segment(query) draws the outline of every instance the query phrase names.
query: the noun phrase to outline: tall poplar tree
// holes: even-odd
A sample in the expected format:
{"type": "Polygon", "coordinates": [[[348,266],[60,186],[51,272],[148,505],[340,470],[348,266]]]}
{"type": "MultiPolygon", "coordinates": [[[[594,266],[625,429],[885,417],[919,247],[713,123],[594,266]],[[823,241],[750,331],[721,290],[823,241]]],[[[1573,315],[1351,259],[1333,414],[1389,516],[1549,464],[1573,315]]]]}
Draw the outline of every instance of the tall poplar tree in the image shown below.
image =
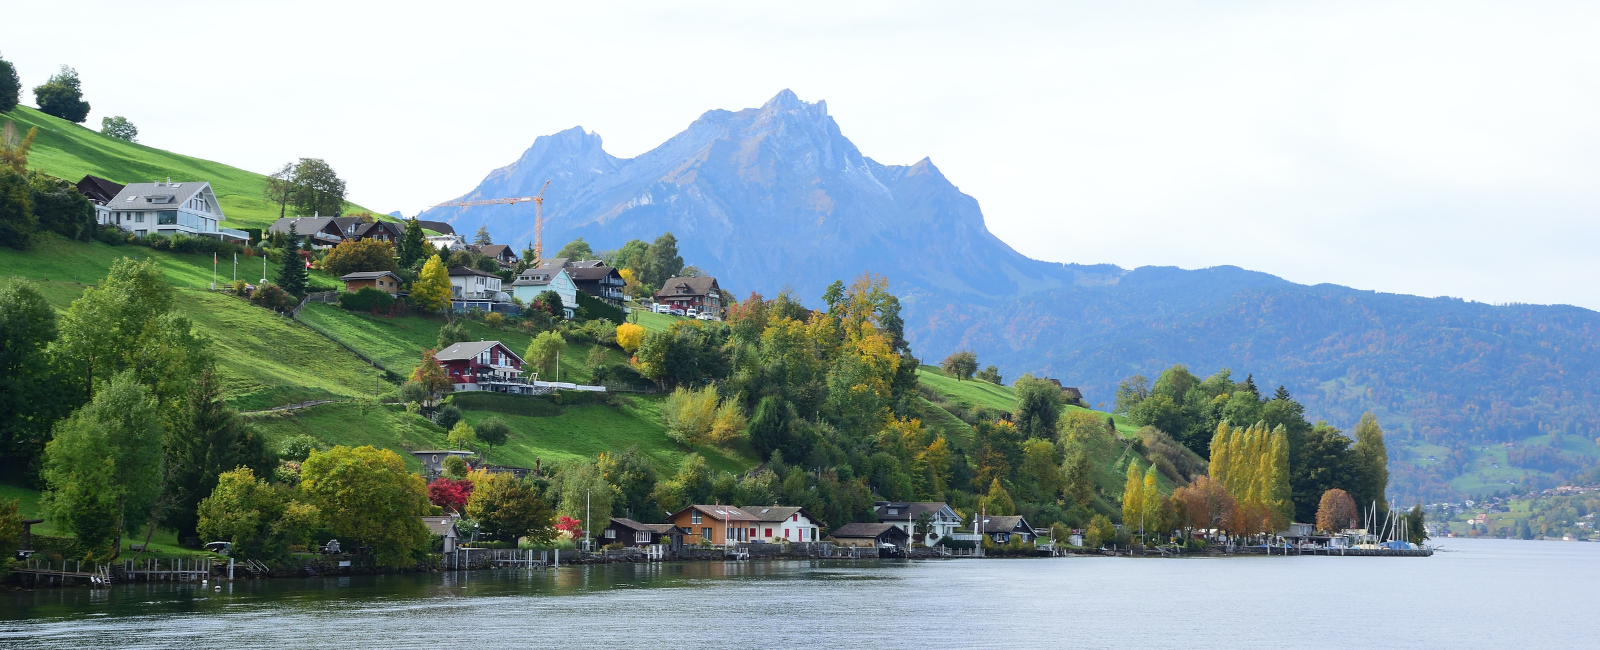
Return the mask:
{"type": "Polygon", "coordinates": [[[1383,432],[1372,412],[1363,414],[1354,431],[1356,441],[1353,450],[1358,476],[1356,488],[1351,495],[1356,501],[1358,508],[1368,508],[1375,501],[1381,514],[1388,511],[1388,505],[1385,494],[1388,480],[1387,455],[1383,432]]]}
{"type": "Polygon", "coordinates": [[[1137,462],[1130,460],[1127,471],[1122,504],[1122,521],[1124,526],[1138,525],[1143,509],[1143,474],[1139,469],[1137,462]]]}

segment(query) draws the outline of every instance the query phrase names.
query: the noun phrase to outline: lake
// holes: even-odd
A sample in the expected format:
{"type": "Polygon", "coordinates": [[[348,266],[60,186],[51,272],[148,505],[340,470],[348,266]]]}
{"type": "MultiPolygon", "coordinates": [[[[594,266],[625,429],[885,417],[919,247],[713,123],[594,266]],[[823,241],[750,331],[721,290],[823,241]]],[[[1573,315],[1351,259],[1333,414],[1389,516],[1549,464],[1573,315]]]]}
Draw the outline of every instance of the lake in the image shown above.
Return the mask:
{"type": "Polygon", "coordinates": [[[142,647],[244,648],[353,647],[589,647],[616,644],[637,647],[796,647],[973,648],[1144,647],[1156,648],[1269,647],[1523,648],[1598,647],[1594,623],[1600,610],[1600,544],[1498,540],[1447,539],[1432,558],[1250,557],[1169,559],[1103,558],[841,562],[798,561],[585,566],[543,571],[510,570],[455,573],[243,581],[217,589],[185,584],[124,584],[107,590],[49,589],[0,593],[0,647],[53,648],[142,647]]]}

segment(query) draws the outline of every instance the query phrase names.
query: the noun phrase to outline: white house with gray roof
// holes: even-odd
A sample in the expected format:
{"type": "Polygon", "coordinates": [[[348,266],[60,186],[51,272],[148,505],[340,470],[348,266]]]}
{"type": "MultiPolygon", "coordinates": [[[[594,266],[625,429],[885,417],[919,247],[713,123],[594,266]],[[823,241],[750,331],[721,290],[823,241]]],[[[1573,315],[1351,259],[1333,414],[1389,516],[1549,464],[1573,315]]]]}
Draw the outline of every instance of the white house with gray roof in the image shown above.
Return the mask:
{"type": "Polygon", "coordinates": [[[170,237],[181,233],[188,236],[205,237],[241,243],[249,240],[249,234],[243,231],[219,226],[225,217],[215,194],[208,182],[169,182],[135,183],[124,186],[104,207],[101,213],[108,225],[114,225],[139,237],[158,234],[170,237]]]}

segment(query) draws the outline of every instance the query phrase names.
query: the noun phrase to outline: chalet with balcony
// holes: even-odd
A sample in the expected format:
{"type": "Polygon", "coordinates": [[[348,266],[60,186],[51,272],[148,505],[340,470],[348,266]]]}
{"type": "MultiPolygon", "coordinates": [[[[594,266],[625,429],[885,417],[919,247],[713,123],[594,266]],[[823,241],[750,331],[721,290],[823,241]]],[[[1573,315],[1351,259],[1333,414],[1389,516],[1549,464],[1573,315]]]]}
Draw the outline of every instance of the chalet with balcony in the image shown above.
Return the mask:
{"type": "Polygon", "coordinates": [[[509,312],[514,310],[510,295],[502,290],[502,277],[470,267],[458,266],[448,271],[452,286],[452,311],[463,312],[475,310],[486,312],[495,311],[509,312]]]}
{"type": "MultiPolygon", "coordinates": [[[[139,237],[155,234],[171,237],[179,234],[242,243],[249,241],[249,234],[244,231],[221,227],[225,217],[215,194],[208,182],[174,182],[160,183],[136,183],[124,186],[104,206],[97,206],[96,212],[104,225],[114,225],[139,237]]],[[[109,184],[100,189],[109,189],[109,184]]]]}
{"type": "Polygon", "coordinates": [[[386,242],[397,249],[404,236],[404,227],[398,223],[380,220],[369,223],[362,223],[352,229],[351,234],[349,238],[357,240],[373,239],[386,242]]]}
{"type": "Polygon", "coordinates": [[[458,342],[434,354],[434,358],[450,378],[455,391],[488,391],[506,393],[535,394],[535,385],[521,378],[524,361],[500,341],[458,342]]]}
{"type": "Polygon", "coordinates": [[[931,546],[951,534],[962,525],[962,517],[944,502],[898,502],[880,501],[875,503],[875,511],[879,523],[888,523],[900,528],[910,535],[916,535],[915,526],[919,517],[924,514],[929,515],[929,528],[925,539],[916,540],[931,546]]]}
{"type": "Polygon", "coordinates": [[[715,277],[702,276],[698,277],[675,277],[666,281],[654,297],[657,303],[664,303],[675,309],[696,309],[700,314],[708,311],[719,318],[723,316],[725,305],[722,304],[720,288],[715,277]]]}
{"type": "Polygon", "coordinates": [[[578,289],[613,306],[621,306],[625,299],[623,290],[625,282],[618,270],[599,260],[584,260],[565,263],[566,267],[578,289]]]}
{"type": "Polygon", "coordinates": [[[686,542],[691,544],[706,543],[717,545],[732,543],[748,542],[757,537],[760,519],[738,507],[719,505],[690,505],[673,514],[668,520],[671,524],[687,531],[686,542]]]}

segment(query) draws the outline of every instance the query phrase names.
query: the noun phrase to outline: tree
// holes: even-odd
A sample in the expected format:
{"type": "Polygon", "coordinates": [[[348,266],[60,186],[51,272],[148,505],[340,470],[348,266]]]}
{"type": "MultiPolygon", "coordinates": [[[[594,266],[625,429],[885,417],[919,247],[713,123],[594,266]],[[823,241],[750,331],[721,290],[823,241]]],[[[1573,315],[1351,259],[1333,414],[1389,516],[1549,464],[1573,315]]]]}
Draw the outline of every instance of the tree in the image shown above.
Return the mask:
{"type": "Polygon", "coordinates": [[[435,417],[435,422],[442,428],[448,431],[458,422],[462,421],[462,411],[454,404],[446,404],[439,409],[435,417]]]}
{"type": "Polygon", "coordinates": [[[1129,460],[1122,500],[1122,522],[1124,526],[1139,526],[1144,512],[1144,499],[1143,480],[1144,472],[1140,471],[1138,464],[1129,460]]]}
{"type": "Polygon", "coordinates": [[[977,362],[975,354],[970,351],[958,351],[946,357],[940,364],[941,369],[946,373],[960,380],[971,379],[977,368],[977,362]]]}
{"type": "Polygon", "coordinates": [[[643,327],[632,323],[624,323],[617,326],[616,331],[616,344],[624,351],[631,355],[637,351],[647,330],[643,327]]]}
{"type": "Polygon", "coordinates": [[[651,493],[658,479],[653,462],[635,445],[621,452],[602,452],[595,463],[607,483],[616,488],[617,497],[611,514],[630,517],[647,517],[660,508],[652,507],[651,493]]]}
{"type": "Polygon", "coordinates": [[[998,478],[991,480],[987,495],[983,497],[982,509],[984,514],[990,516],[1009,516],[1015,514],[1016,507],[1009,493],[1001,484],[998,478]]]}
{"type": "MultiPolygon", "coordinates": [[[[279,251],[281,265],[277,280],[277,284],[287,293],[294,296],[298,296],[304,292],[307,280],[306,268],[304,258],[295,250],[290,247],[279,251]]],[[[291,242],[298,236],[296,223],[291,222],[288,235],[291,242]]],[[[310,241],[309,234],[304,240],[310,241]]]]}
{"type": "Polygon", "coordinates": [[[123,116],[116,116],[112,117],[103,117],[101,133],[109,137],[130,142],[137,142],[138,128],[123,116]]]}
{"type": "Polygon", "coordinates": [[[58,415],[55,377],[45,350],[57,336],[56,313],[31,283],[22,280],[0,284],[0,451],[5,461],[0,470],[8,476],[19,477],[31,472],[30,465],[42,453],[51,423],[58,415]]]}
{"type": "Polygon", "coordinates": [[[427,513],[427,488],[420,477],[408,471],[400,457],[393,452],[368,446],[354,447],[337,446],[327,452],[312,452],[301,468],[301,490],[322,513],[330,531],[337,537],[349,539],[369,548],[377,565],[399,566],[409,563],[418,554],[426,550],[429,536],[419,517],[427,513]]]}
{"type": "Polygon", "coordinates": [[[595,531],[594,524],[609,517],[614,503],[619,497],[616,487],[607,482],[594,461],[582,461],[565,467],[559,472],[556,478],[559,485],[552,485],[551,489],[559,494],[558,514],[570,516],[583,522],[585,530],[595,531]]]}
{"type": "Polygon", "coordinates": [[[644,265],[648,255],[649,244],[633,238],[614,251],[610,251],[599,254],[600,258],[607,261],[611,266],[620,269],[630,269],[643,282],[644,265]]]}
{"type": "Polygon", "coordinates": [[[1355,488],[1357,472],[1351,447],[1352,441],[1337,429],[1324,423],[1319,423],[1300,438],[1298,444],[1291,445],[1290,474],[1296,521],[1315,521],[1325,493],[1333,489],[1343,491],[1355,488]]]}
{"type": "Polygon", "coordinates": [[[671,232],[666,232],[655,240],[649,247],[641,268],[634,269],[643,273],[642,281],[656,287],[662,287],[666,281],[680,272],[684,265],[683,259],[678,252],[676,239],[671,232]]]}
{"type": "Polygon", "coordinates": [[[510,427],[504,420],[496,416],[490,416],[473,427],[477,439],[490,446],[492,452],[492,447],[506,444],[510,432],[510,427]]]}
{"type": "Polygon", "coordinates": [[[422,309],[427,312],[438,312],[449,306],[452,295],[452,288],[447,268],[437,254],[428,259],[416,281],[412,284],[411,299],[422,309]]]}
{"type": "Polygon", "coordinates": [[[423,350],[421,361],[414,370],[410,381],[422,386],[428,393],[429,401],[435,401],[453,390],[453,382],[439,363],[435,360],[434,356],[437,350],[423,350]]]}
{"type": "Polygon", "coordinates": [[[1348,493],[1341,489],[1334,488],[1325,491],[1321,497],[1315,518],[1316,525],[1319,530],[1334,533],[1354,527],[1359,516],[1357,506],[1348,493]]]}
{"type": "Polygon", "coordinates": [[[82,99],[81,86],[77,71],[63,64],[58,73],[50,77],[46,83],[34,88],[33,92],[40,110],[44,113],[76,123],[83,123],[90,111],[90,104],[82,99]]]}
{"type": "Polygon", "coordinates": [[[566,342],[560,334],[554,331],[545,331],[534,337],[524,357],[525,362],[535,371],[548,378],[554,378],[556,374],[556,368],[560,353],[566,348],[566,342]]]}
{"type": "Polygon", "coordinates": [[[166,507],[161,519],[163,525],[177,532],[180,540],[197,533],[197,509],[201,501],[213,491],[222,473],[243,466],[262,476],[269,476],[277,461],[276,456],[268,450],[264,439],[246,424],[223,400],[222,387],[213,367],[208,365],[200,374],[186,403],[183,415],[168,437],[166,448],[166,465],[168,470],[163,501],[166,507]]]}
{"type": "Polygon", "coordinates": [[[518,479],[508,474],[490,475],[490,477],[474,489],[467,506],[467,515],[479,523],[481,532],[496,540],[514,543],[522,537],[534,544],[547,544],[554,538],[554,511],[531,480],[518,479]]]}
{"type": "Polygon", "coordinates": [[[451,319],[440,330],[436,342],[437,350],[444,350],[457,343],[471,341],[472,337],[463,320],[451,319]]]}
{"type": "Polygon", "coordinates": [[[346,184],[324,160],[311,158],[300,158],[295,165],[290,182],[291,188],[289,203],[296,207],[301,216],[314,215],[337,217],[341,214],[345,202],[346,184]]]}
{"type": "Polygon", "coordinates": [[[270,202],[280,206],[280,218],[284,218],[286,214],[286,208],[294,194],[293,178],[294,170],[294,163],[286,163],[267,176],[263,192],[265,198],[270,202]]]}
{"type": "Polygon", "coordinates": [[[1101,548],[1108,542],[1112,541],[1115,537],[1115,528],[1111,521],[1104,514],[1096,514],[1091,520],[1085,530],[1084,539],[1085,546],[1089,548],[1101,548]]]}
{"type": "Polygon", "coordinates": [[[1068,455],[1063,467],[1063,491],[1077,506],[1089,507],[1095,488],[1092,466],[1087,451],[1080,447],[1075,447],[1068,455]]]}
{"type": "Polygon", "coordinates": [[[976,379],[986,381],[998,385],[1003,385],[1003,380],[996,366],[989,365],[975,375],[976,379]]]}
{"type": "Polygon", "coordinates": [[[430,503],[441,507],[447,512],[464,513],[467,504],[470,500],[474,485],[470,480],[453,479],[448,477],[439,477],[428,484],[429,499],[430,503]]]}
{"type": "Polygon", "coordinates": [[[424,260],[423,251],[424,247],[427,243],[424,233],[417,219],[413,218],[406,220],[404,232],[399,248],[399,265],[404,268],[410,269],[420,260],[424,260]]]}
{"type": "Polygon", "coordinates": [[[1355,429],[1355,444],[1352,451],[1357,472],[1357,483],[1351,495],[1359,505],[1377,502],[1380,515],[1388,511],[1388,503],[1385,495],[1388,480],[1387,455],[1383,432],[1372,413],[1368,412],[1363,414],[1355,429]]]}
{"type": "Polygon", "coordinates": [[[661,402],[660,408],[663,424],[668,428],[668,436],[685,445],[703,444],[708,442],[717,418],[718,398],[714,387],[709,386],[699,389],[688,389],[679,386],[661,402]]]}
{"type": "Polygon", "coordinates": [[[19,250],[25,250],[31,246],[34,234],[38,227],[38,221],[33,211],[30,186],[24,174],[8,166],[0,168],[0,245],[19,250]]]}
{"type": "Polygon", "coordinates": [[[109,275],[97,285],[84,290],[60,320],[60,335],[49,349],[66,388],[67,405],[75,405],[91,399],[95,384],[125,370],[134,370],[138,381],[147,386],[162,406],[176,408],[189,394],[193,381],[210,357],[188,320],[174,314],[175,292],[154,260],[120,259],[113,262],[109,275]]]}
{"type": "Polygon", "coordinates": [[[1013,421],[1023,433],[1025,437],[1036,438],[1055,439],[1057,431],[1057,422],[1060,416],[1062,405],[1062,390],[1050,382],[1034,378],[1031,374],[1025,374],[1015,382],[1016,406],[1013,412],[1013,421]]]}
{"type": "Polygon", "coordinates": [[[565,258],[573,260],[585,260],[594,259],[595,255],[588,243],[584,241],[582,237],[578,237],[561,248],[562,249],[553,256],[557,258],[565,258]]]}
{"type": "Polygon", "coordinates": [[[473,427],[464,421],[457,423],[447,432],[447,440],[459,450],[472,446],[476,441],[476,434],[473,427]]]}
{"type": "Polygon", "coordinates": [[[751,443],[760,458],[765,458],[775,452],[791,447],[790,426],[795,417],[792,406],[780,396],[769,396],[761,397],[747,426],[751,443]]]}
{"type": "Polygon", "coordinates": [[[1173,500],[1183,502],[1182,510],[1187,517],[1186,525],[1192,529],[1208,530],[1223,529],[1234,519],[1237,503],[1221,484],[1206,476],[1199,476],[1189,485],[1174,490],[1173,500]]]}
{"type": "Polygon", "coordinates": [[[358,240],[345,240],[329,251],[323,261],[323,270],[337,277],[355,272],[372,271],[397,271],[395,252],[388,242],[370,238],[358,240]]]}
{"type": "Polygon", "coordinates": [[[480,246],[493,244],[492,238],[484,225],[480,225],[475,234],[473,243],[480,246]]]}
{"type": "Polygon", "coordinates": [[[38,132],[38,127],[31,127],[25,137],[18,136],[14,121],[7,120],[4,126],[0,128],[0,164],[4,164],[19,175],[27,173],[27,158],[38,132]]]}
{"type": "Polygon", "coordinates": [[[40,230],[55,232],[68,239],[90,241],[95,231],[94,206],[72,183],[40,173],[31,173],[29,180],[29,193],[33,212],[40,230]]]}
{"type": "Polygon", "coordinates": [[[719,444],[728,444],[746,432],[748,421],[739,399],[724,399],[717,408],[709,438],[711,442],[719,444]]]}
{"type": "Polygon", "coordinates": [[[21,81],[15,69],[14,65],[0,57],[0,113],[7,113],[14,109],[20,102],[21,81]]]}
{"type": "Polygon", "coordinates": [[[286,486],[270,484],[257,478],[251,468],[241,467],[219,475],[215,489],[198,505],[198,533],[208,540],[231,541],[229,556],[243,559],[276,559],[286,557],[290,546],[307,543],[311,532],[322,524],[320,513],[314,506],[297,500],[286,486]]]}
{"type": "Polygon", "coordinates": [[[94,560],[106,561],[118,558],[121,536],[129,524],[145,522],[143,515],[160,492],[162,473],[162,425],[156,401],[131,370],[114,375],[100,390],[93,401],[56,425],[53,438],[46,446],[43,476],[48,487],[42,500],[48,517],[75,535],[94,560]]]}
{"type": "Polygon", "coordinates": [[[1126,415],[1136,405],[1141,402],[1149,396],[1149,390],[1148,381],[1144,376],[1136,374],[1120,382],[1116,394],[1114,413],[1126,415]]]}
{"type": "Polygon", "coordinates": [[[1420,504],[1416,504],[1409,512],[1401,517],[1400,531],[1404,541],[1416,544],[1421,544],[1429,538],[1426,527],[1426,515],[1420,504]]]}

